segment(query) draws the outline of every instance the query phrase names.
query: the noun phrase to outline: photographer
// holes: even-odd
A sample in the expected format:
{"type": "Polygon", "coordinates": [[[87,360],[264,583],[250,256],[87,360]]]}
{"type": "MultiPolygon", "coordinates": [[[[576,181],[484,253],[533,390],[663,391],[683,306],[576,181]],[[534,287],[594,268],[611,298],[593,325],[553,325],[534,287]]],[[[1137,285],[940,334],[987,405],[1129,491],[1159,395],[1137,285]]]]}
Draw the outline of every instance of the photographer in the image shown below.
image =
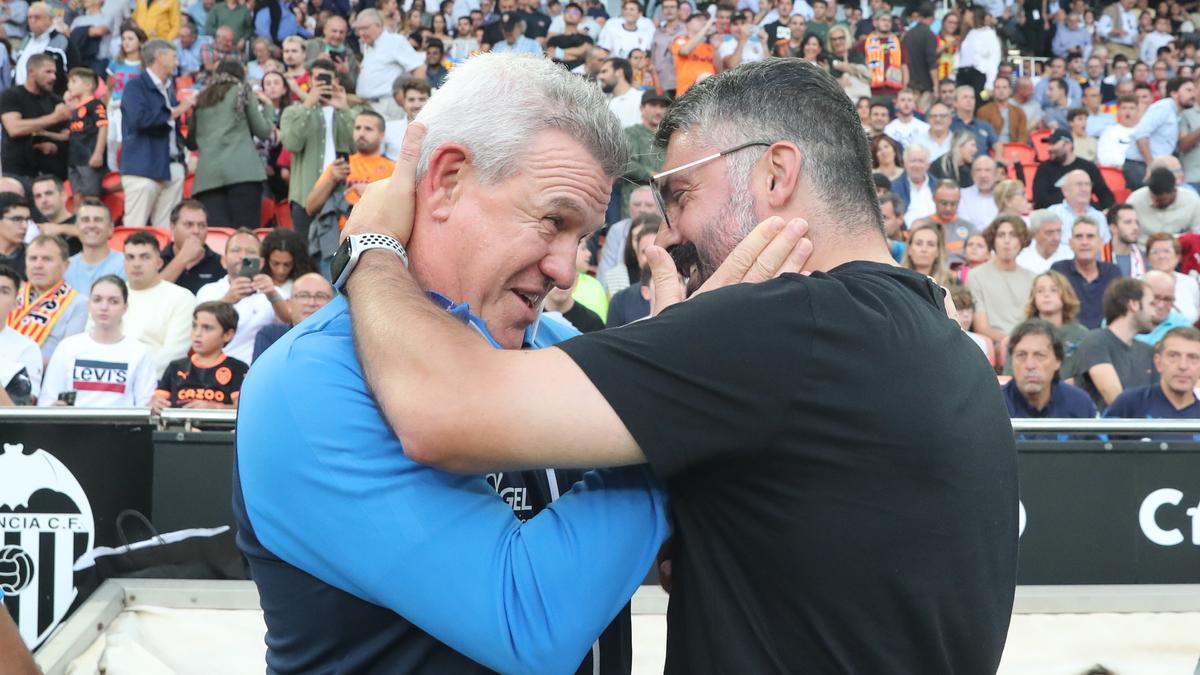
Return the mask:
{"type": "Polygon", "coordinates": [[[228,238],[222,261],[228,275],[204,286],[196,293],[197,303],[221,301],[232,305],[238,314],[236,333],[224,348],[226,354],[246,364],[251,363],[255,338],[261,329],[276,320],[275,304],[286,308],[285,300],[275,287],[271,278],[262,272],[261,243],[251,230],[238,230],[228,238]]]}

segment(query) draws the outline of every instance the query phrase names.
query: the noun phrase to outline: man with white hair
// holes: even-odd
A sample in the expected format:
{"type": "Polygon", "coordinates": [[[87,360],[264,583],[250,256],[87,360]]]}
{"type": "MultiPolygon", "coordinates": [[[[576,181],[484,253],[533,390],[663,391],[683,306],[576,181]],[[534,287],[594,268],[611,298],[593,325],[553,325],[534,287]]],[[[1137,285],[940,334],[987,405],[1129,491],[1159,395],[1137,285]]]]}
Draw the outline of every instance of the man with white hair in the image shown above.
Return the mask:
{"type": "Polygon", "coordinates": [[[920,144],[914,144],[906,150],[904,157],[905,172],[893,182],[892,189],[907,206],[904,216],[905,224],[910,226],[918,220],[935,212],[932,182],[928,174],[930,154],[927,148],[920,144]]]}
{"type": "Polygon", "coordinates": [[[426,67],[425,55],[416,51],[405,36],[385,31],[382,17],[376,9],[365,9],[357,14],[353,27],[362,47],[363,58],[359,71],[356,86],[357,95],[368,102],[387,119],[399,119],[402,113],[392,99],[392,86],[397,77],[407,74],[424,79],[426,67]]]}
{"type": "Polygon", "coordinates": [[[1063,225],[1060,217],[1049,209],[1035,210],[1029,217],[1031,242],[1017,257],[1016,261],[1018,265],[1038,274],[1048,271],[1055,262],[1072,259],[1074,254],[1063,238],[1063,225]]]}
{"type": "Polygon", "coordinates": [[[981,154],[973,161],[971,171],[972,185],[961,190],[958,213],[959,217],[973,224],[980,231],[994,220],[998,212],[998,207],[995,201],[993,192],[998,179],[998,168],[996,162],[990,156],[981,154]]]}
{"type": "MultiPolygon", "coordinates": [[[[1098,223],[1106,222],[1105,215],[1091,205],[1092,187],[1092,179],[1085,170],[1077,169],[1066,173],[1055,185],[1062,190],[1063,201],[1048,208],[1058,215],[1065,229],[1069,229],[1079,218],[1088,217],[1098,223]]],[[[1101,228],[1101,238],[1104,243],[1110,242],[1111,234],[1107,228],[1101,228]]]]}

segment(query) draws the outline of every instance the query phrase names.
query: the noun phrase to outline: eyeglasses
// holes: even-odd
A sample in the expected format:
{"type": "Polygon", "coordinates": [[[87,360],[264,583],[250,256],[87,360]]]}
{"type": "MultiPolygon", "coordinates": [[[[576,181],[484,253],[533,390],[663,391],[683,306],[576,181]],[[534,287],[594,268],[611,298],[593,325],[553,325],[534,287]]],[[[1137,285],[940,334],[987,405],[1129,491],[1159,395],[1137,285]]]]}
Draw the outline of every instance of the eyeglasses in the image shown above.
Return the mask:
{"type": "Polygon", "coordinates": [[[672,196],[666,193],[667,184],[660,181],[678,172],[697,167],[709,162],[739,151],[755,146],[770,147],[774,142],[758,141],[752,141],[703,157],[670,170],[653,175],[650,179],[650,183],[655,200],[663,218],[664,224],[668,229],[671,225],[668,213],[668,205],[674,206],[674,200],[672,196]]]}
{"type": "Polygon", "coordinates": [[[9,216],[0,216],[0,220],[4,220],[16,224],[26,223],[29,219],[29,216],[9,216]]]}
{"type": "Polygon", "coordinates": [[[309,302],[313,301],[328,302],[332,300],[332,295],[327,293],[321,292],[315,293],[301,292],[296,294],[292,297],[301,302],[309,302]]]}

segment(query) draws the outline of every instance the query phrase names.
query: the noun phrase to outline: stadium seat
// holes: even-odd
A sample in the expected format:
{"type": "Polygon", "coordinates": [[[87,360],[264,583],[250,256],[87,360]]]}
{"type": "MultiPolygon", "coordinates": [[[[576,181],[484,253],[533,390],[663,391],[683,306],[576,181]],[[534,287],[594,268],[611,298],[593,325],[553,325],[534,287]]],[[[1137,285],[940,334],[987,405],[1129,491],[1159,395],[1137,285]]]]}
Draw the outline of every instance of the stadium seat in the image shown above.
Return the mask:
{"type": "Polygon", "coordinates": [[[260,224],[260,228],[269,228],[269,225],[275,217],[276,213],[276,203],[271,199],[264,197],[261,203],[261,207],[262,215],[260,224]]]}
{"type": "Polygon", "coordinates": [[[194,173],[185,176],[183,191],[183,197],[186,199],[191,198],[193,186],[195,179],[194,173]]]}
{"type": "Polygon", "coordinates": [[[1022,143],[1009,142],[1005,143],[1000,146],[1000,157],[1011,165],[1015,165],[1015,163],[1032,163],[1037,161],[1036,153],[1029,145],[1022,143]]]}
{"type": "Polygon", "coordinates": [[[1036,157],[1039,162],[1044,162],[1049,160],[1048,146],[1042,141],[1049,136],[1052,132],[1046,129],[1042,129],[1030,133],[1030,142],[1033,148],[1036,157]]]}
{"type": "Polygon", "coordinates": [[[268,234],[274,231],[275,228],[267,227],[262,227],[254,230],[254,232],[259,239],[261,240],[268,234]]]}
{"type": "Polygon", "coordinates": [[[147,232],[153,235],[157,239],[160,249],[165,248],[171,241],[170,235],[167,231],[160,228],[154,227],[136,228],[138,227],[116,227],[108,242],[110,249],[119,252],[123,251],[124,242],[132,234],[138,232],[147,232]]]}
{"type": "Polygon", "coordinates": [[[101,196],[101,200],[109,210],[113,224],[121,223],[124,212],[124,195],[123,191],[117,191],[115,192],[104,192],[101,196]]]}
{"type": "Polygon", "coordinates": [[[1033,198],[1033,184],[1037,169],[1039,165],[1036,163],[1022,163],[1022,167],[1024,175],[1024,180],[1027,198],[1032,202],[1033,198]]]}
{"type": "Polygon", "coordinates": [[[224,227],[209,227],[206,242],[208,247],[220,254],[224,254],[226,242],[230,236],[234,233],[235,229],[224,227]]]}
{"type": "Polygon", "coordinates": [[[1131,191],[1127,188],[1122,169],[1114,167],[1103,166],[1099,168],[1105,183],[1109,188],[1113,194],[1116,202],[1121,203],[1126,201],[1131,191]]]}
{"type": "Polygon", "coordinates": [[[291,206],[289,200],[283,200],[277,204],[275,211],[276,225],[281,228],[288,229],[294,229],[291,214],[291,206]]]}

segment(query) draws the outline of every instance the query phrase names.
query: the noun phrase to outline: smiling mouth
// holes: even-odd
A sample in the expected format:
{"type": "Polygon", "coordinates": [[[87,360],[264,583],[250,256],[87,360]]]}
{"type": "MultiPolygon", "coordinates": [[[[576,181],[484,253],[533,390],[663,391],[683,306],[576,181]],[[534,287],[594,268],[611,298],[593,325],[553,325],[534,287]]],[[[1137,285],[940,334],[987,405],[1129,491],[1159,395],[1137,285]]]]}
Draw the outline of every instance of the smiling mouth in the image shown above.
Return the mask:
{"type": "Polygon", "coordinates": [[[528,308],[533,309],[537,307],[541,300],[542,296],[541,294],[533,294],[526,292],[513,289],[512,293],[518,297],[528,308]]]}

